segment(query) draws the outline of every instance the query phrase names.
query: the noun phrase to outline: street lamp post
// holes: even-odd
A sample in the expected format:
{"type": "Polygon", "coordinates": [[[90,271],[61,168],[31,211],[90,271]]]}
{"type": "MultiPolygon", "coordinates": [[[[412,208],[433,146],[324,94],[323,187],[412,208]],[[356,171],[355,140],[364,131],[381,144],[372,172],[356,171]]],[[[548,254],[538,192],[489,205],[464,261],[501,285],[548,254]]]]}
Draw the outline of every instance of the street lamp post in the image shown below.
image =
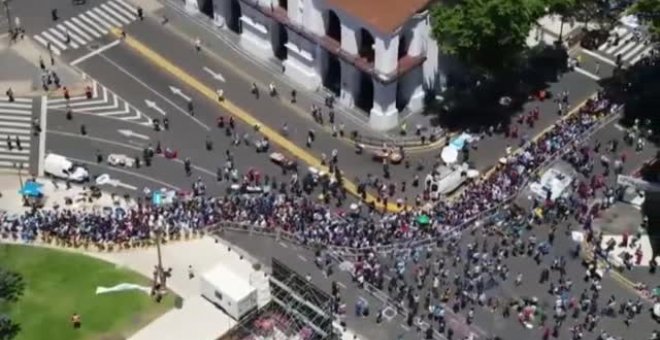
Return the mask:
{"type": "Polygon", "coordinates": [[[166,277],[162,262],[161,243],[162,229],[159,225],[155,230],[156,241],[157,257],[157,278],[160,282],[161,286],[161,289],[166,289],[166,277]]]}
{"type": "Polygon", "coordinates": [[[9,0],[2,0],[2,3],[5,9],[6,16],[8,23],[8,31],[10,35],[13,33],[13,23],[11,15],[11,12],[9,4],[9,0]]]}

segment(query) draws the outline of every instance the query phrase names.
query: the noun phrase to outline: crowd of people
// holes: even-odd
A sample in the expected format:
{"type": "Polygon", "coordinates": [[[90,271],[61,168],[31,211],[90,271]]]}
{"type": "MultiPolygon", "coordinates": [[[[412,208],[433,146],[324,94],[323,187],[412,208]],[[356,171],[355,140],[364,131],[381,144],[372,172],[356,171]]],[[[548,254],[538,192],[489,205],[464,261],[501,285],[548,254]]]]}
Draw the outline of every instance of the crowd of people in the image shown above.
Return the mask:
{"type": "MultiPolygon", "coordinates": [[[[109,214],[103,211],[91,212],[74,211],[67,209],[30,211],[21,216],[3,217],[2,224],[3,235],[33,239],[40,235],[60,238],[66,241],[116,243],[147,240],[153,236],[153,224],[161,220],[167,232],[175,234],[181,231],[197,231],[223,221],[251,226],[271,231],[279,230],[303,243],[315,243],[340,247],[367,248],[433,236],[448,229],[465,225],[506,203],[535,176],[539,166],[579,141],[580,137],[598,124],[600,118],[617,110],[606,99],[598,98],[590,107],[598,110],[583,110],[578,114],[557,122],[550,131],[535,141],[527,141],[519,153],[506,155],[492,176],[470,183],[456,200],[438,202],[432,206],[389,213],[378,212],[372,204],[353,206],[349,209],[337,210],[329,206],[327,199],[320,201],[316,200],[314,186],[327,197],[341,197],[343,193],[335,178],[330,179],[309,175],[294,176],[288,183],[266,178],[264,183],[274,189],[255,194],[244,195],[241,191],[219,198],[199,196],[188,200],[179,200],[170,205],[159,207],[150,206],[148,197],[139,205],[120,214],[109,214]],[[427,226],[419,226],[415,220],[422,214],[429,215],[431,223],[427,226]]],[[[242,182],[255,182],[255,176],[245,175],[242,182]]],[[[260,177],[257,182],[264,184],[260,177]]]]}

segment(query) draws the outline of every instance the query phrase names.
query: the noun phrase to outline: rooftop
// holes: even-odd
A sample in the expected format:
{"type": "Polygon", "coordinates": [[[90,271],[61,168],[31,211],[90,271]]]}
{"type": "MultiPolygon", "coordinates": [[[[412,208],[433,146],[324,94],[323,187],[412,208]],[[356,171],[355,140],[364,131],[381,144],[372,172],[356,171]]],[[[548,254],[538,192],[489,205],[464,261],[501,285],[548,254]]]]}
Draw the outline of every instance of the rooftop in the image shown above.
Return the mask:
{"type": "Polygon", "coordinates": [[[332,0],[328,0],[328,5],[333,8],[338,8],[351,15],[365,22],[382,34],[389,34],[395,31],[399,27],[403,25],[406,21],[418,11],[424,8],[431,0],[332,0]]]}

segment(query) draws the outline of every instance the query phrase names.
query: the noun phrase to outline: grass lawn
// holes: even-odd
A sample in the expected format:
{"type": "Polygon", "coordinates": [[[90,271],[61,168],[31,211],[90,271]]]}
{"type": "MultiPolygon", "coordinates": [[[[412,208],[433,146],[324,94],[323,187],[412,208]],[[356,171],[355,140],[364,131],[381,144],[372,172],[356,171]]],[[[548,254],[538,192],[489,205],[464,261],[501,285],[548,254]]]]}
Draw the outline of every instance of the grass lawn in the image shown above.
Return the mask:
{"type": "Polygon", "coordinates": [[[137,273],[125,269],[121,269],[110,263],[75,253],[35,247],[14,245],[0,245],[0,264],[22,274],[26,285],[24,294],[18,303],[9,305],[10,317],[21,325],[21,331],[16,340],[27,340],[122,339],[126,338],[157,317],[173,307],[174,299],[171,294],[159,304],[155,302],[146,294],[140,291],[125,291],[95,295],[96,286],[112,287],[120,283],[133,283],[149,286],[149,280],[137,273]],[[82,325],[81,329],[72,329],[69,318],[75,312],[81,316],[82,325]]]}

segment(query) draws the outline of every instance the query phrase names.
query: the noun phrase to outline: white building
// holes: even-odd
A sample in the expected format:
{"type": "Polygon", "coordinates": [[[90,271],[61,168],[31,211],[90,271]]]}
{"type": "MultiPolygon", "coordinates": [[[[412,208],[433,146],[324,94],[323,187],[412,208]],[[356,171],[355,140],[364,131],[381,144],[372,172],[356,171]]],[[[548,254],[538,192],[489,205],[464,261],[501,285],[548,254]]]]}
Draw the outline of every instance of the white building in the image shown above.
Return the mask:
{"type": "Polygon", "coordinates": [[[339,102],[348,107],[357,107],[369,113],[370,124],[374,129],[385,130],[398,126],[399,113],[404,110],[419,111],[423,109],[426,93],[435,90],[439,78],[438,65],[438,49],[430,34],[430,26],[428,8],[430,0],[182,0],[190,10],[202,12],[212,17],[218,25],[234,31],[240,35],[242,45],[257,56],[266,58],[275,57],[283,60],[284,73],[307,89],[315,89],[324,86],[336,94],[339,102]]]}

